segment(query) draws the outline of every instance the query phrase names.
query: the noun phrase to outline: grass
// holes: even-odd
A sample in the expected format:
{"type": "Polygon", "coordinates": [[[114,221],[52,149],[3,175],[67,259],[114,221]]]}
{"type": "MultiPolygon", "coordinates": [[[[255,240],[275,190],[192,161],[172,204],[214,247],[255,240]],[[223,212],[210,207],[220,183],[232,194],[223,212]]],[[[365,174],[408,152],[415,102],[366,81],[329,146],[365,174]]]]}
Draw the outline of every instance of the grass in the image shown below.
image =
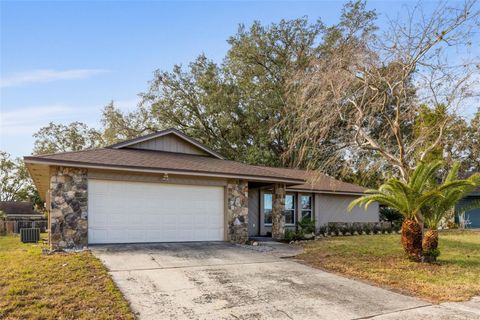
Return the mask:
{"type": "Polygon", "coordinates": [[[89,252],[55,254],[46,256],[42,255],[42,244],[24,244],[20,242],[19,237],[9,236],[0,236],[0,319],[134,319],[133,315],[130,310],[128,304],[114,284],[101,262],[89,252]]]}
{"type": "Polygon", "coordinates": [[[439,247],[441,254],[436,264],[419,263],[411,262],[404,258],[403,251],[400,242],[400,235],[373,235],[351,236],[324,238],[304,244],[305,253],[295,257],[309,265],[344,275],[348,277],[364,280],[411,295],[423,298],[435,303],[450,301],[463,301],[480,294],[480,232],[468,231],[446,231],[440,233],[440,240],[439,247]]]}

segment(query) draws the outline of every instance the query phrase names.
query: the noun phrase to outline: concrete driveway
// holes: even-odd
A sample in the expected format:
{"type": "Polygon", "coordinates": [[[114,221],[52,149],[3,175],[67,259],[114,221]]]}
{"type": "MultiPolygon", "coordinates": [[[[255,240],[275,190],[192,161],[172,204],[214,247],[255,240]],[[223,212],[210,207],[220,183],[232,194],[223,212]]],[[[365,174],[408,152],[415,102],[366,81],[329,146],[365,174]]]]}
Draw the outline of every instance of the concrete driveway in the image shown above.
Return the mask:
{"type": "Polygon", "coordinates": [[[264,244],[258,247],[239,246],[223,243],[179,243],[173,244],[119,245],[93,247],[92,251],[107,267],[114,280],[131,304],[133,310],[140,319],[370,319],[480,319],[480,301],[457,304],[431,305],[427,302],[309,267],[285,258],[294,254],[296,249],[282,244],[264,244]]]}

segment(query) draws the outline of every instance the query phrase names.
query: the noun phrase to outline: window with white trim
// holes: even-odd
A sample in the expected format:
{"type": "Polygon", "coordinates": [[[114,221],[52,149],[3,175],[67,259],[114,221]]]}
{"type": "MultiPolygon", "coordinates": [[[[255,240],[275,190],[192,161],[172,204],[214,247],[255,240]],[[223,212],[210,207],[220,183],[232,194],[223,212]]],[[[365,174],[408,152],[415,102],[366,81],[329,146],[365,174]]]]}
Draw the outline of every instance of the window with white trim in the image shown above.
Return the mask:
{"type": "Polygon", "coordinates": [[[272,214],[273,202],[273,198],[272,194],[265,193],[263,197],[263,204],[264,220],[264,224],[267,225],[271,225],[272,223],[272,214]]]}
{"type": "Polygon", "coordinates": [[[288,225],[294,225],[295,223],[295,195],[293,194],[286,194],[285,199],[285,224],[288,225]]]}
{"type": "Polygon", "coordinates": [[[300,209],[301,219],[305,219],[304,218],[308,219],[313,220],[312,207],[313,209],[312,200],[312,196],[310,195],[300,195],[300,209]]]}
{"type": "MultiPolygon", "coordinates": [[[[294,194],[287,194],[285,197],[285,209],[284,207],[285,215],[285,225],[295,225],[295,203],[296,203],[294,194]]],[[[263,205],[264,221],[264,225],[268,226],[272,224],[272,218],[273,198],[272,194],[265,193],[263,197],[263,205]]]]}

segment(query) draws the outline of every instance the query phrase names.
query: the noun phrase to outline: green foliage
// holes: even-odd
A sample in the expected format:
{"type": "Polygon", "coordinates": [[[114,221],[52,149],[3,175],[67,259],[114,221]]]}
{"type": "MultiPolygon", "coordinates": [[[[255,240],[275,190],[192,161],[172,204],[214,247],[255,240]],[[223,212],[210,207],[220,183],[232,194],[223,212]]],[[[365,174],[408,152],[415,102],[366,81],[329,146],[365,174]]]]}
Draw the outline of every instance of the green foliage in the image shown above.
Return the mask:
{"type": "MultiPolygon", "coordinates": [[[[449,166],[453,166],[456,161],[461,163],[460,172],[480,172],[480,110],[476,112],[472,119],[468,122],[460,116],[448,111],[445,105],[440,104],[435,107],[430,107],[425,105],[421,105],[414,124],[413,131],[413,137],[422,137],[431,143],[437,138],[438,128],[443,122],[448,121],[448,125],[445,127],[443,135],[440,142],[423,160],[427,162],[437,160],[443,160],[449,166]]],[[[421,147],[417,151],[417,155],[424,151],[421,147]]]]}
{"type": "MultiPolygon", "coordinates": [[[[141,94],[142,102],[133,112],[123,113],[111,103],[104,110],[102,120],[104,128],[103,136],[107,144],[172,126],[183,131],[228,158],[252,164],[260,164],[276,166],[283,165],[291,166],[296,165],[297,156],[284,157],[286,151],[291,144],[291,126],[277,126],[282,120],[291,121],[291,108],[295,103],[295,88],[288,85],[294,75],[307,68],[312,58],[321,54],[327,56],[334,52],[339,45],[355,41],[374,30],[375,12],[366,9],[365,1],[353,1],[344,5],[338,25],[325,26],[320,20],[312,23],[305,17],[264,25],[257,21],[249,26],[240,25],[237,32],[228,39],[229,49],[222,63],[215,63],[203,54],[186,66],[175,65],[172,70],[157,70],[147,91],[141,94]]],[[[329,157],[329,151],[325,149],[324,158],[329,157]]]]}
{"type": "Polygon", "coordinates": [[[312,235],[315,231],[315,221],[311,219],[305,218],[302,219],[302,220],[298,222],[298,228],[297,230],[293,230],[287,229],[285,232],[285,241],[290,242],[290,241],[299,240],[304,240],[311,239],[315,238],[306,235],[312,235]]]}
{"type": "Polygon", "coordinates": [[[362,235],[364,230],[363,224],[359,223],[355,223],[354,225],[355,229],[355,231],[358,235],[362,235]]]}
{"type": "Polygon", "coordinates": [[[306,218],[302,218],[298,223],[299,230],[303,231],[305,233],[311,233],[315,232],[315,221],[312,219],[306,218]]]}
{"type": "Polygon", "coordinates": [[[356,226],[352,223],[353,224],[349,224],[348,227],[348,231],[350,235],[354,235],[354,234],[356,230],[356,226]]]}
{"type": "Polygon", "coordinates": [[[447,221],[447,229],[457,229],[459,228],[459,224],[456,223],[451,221],[447,221]]]}
{"type": "MultiPolygon", "coordinates": [[[[424,208],[422,208],[422,212],[425,218],[425,221],[429,228],[433,229],[437,229],[441,221],[449,216],[453,216],[456,204],[474,190],[478,186],[480,186],[480,173],[475,174],[464,180],[459,180],[459,173],[460,163],[456,162],[445,178],[442,185],[454,184],[462,181],[466,183],[455,187],[442,189],[439,197],[433,198],[425,204],[424,208]]],[[[462,208],[467,210],[480,207],[480,203],[472,203],[471,206],[462,208]]]]}
{"type": "Polygon", "coordinates": [[[373,226],[371,224],[367,223],[365,225],[364,223],[363,229],[366,234],[369,235],[373,232],[373,226]]]}
{"type": "Polygon", "coordinates": [[[396,221],[403,222],[404,218],[405,217],[396,210],[385,206],[380,206],[379,210],[380,218],[381,221],[387,221],[392,222],[396,221]]]}
{"type": "Polygon", "coordinates": [[[436,249],[431,249],[427,251],[424,251],[424,256],[428,257],[433,258],[434,261],[439,255],[440,257],[440,251],[437,247],[436,249]]]}
{"type": "Polygon", "coordinates": [[[86,124],[79,122],[73,122],[67,125],[57,124],[50,122],[48,126],[43,127],[32,136],[35,138],[33,154],[38,155],[72,151],[78,151],[86,149],[99,147],[104,145],[101,133],[93,128],[89,128],[86,124]]]}
{"type": "Polygon", "coordinates": [[[41,206],[43,209],[43,203],[39,198],[38,193],[23,162],[20,158],[12,159],[8,153],[0,150],[0,201],[29,201],[37,206],[41,206]]]}
{"type": "Polygon", "coordinates": [[[327,226],[325,225],[321,225],[318,230],[318,234],[323,236],[326,235],[327,235],[327,226]]]}
{"type": "Polygon", "coordinates": [[[393,222],[392,223],[392,231],[397,232],[399,232],[401,229],[403,221],[395,221],[393,222]]]}
{"type": "Polygon", "coordinates": [[[411,219],[416,219],[423,222],[422,210],[427,206],[442,198],[446,194],[451,192],[455,193],[466,188],[474,186],[474,183],[470,180],[459,180],[452,178],[447,180],[441,184],[436,184],[435,180],[437,172],[442,167],[442,162],[438,161],[429,163],[423,163],[417,166],[411,174],[408,182],[404,182],[394,178],[390,179],[377,190],[367,190],[367,195],[361,197],[351,202],[348,209],[351,210],[357,205],[368,207],[372,203],[377,202],[396,210],[406,218],[411,219]]]}
{"type": "Polygon", "coordinates": [[[304,239],[302,238],[304,237],[300,237],[300,235],[294,230],[287,229],[286,231],[285,229],[285,235],[284,240],[287,242],[295,241],[304,239]]]}

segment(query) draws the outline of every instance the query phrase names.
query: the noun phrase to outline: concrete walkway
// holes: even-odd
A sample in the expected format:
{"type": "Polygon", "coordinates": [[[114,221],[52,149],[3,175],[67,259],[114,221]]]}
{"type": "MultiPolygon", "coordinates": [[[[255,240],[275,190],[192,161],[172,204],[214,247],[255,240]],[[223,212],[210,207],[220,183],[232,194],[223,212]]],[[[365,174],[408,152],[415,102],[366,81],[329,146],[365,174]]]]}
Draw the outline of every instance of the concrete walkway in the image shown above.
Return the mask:
{"type": "Polygon", "coordinates": [[[131,304],[132,308],[140,319],[383,319],[480,319],[480,300],[464,303],[433,305],[427,302],[309,267],[284,258],[296,254],[298,249],[291,246],[263,243],[258,247],[237,246],[224,243],[179,243],[175,244],[123,245],[92,247],[92,251],[107,267],[114,280],[131,304]]]}

